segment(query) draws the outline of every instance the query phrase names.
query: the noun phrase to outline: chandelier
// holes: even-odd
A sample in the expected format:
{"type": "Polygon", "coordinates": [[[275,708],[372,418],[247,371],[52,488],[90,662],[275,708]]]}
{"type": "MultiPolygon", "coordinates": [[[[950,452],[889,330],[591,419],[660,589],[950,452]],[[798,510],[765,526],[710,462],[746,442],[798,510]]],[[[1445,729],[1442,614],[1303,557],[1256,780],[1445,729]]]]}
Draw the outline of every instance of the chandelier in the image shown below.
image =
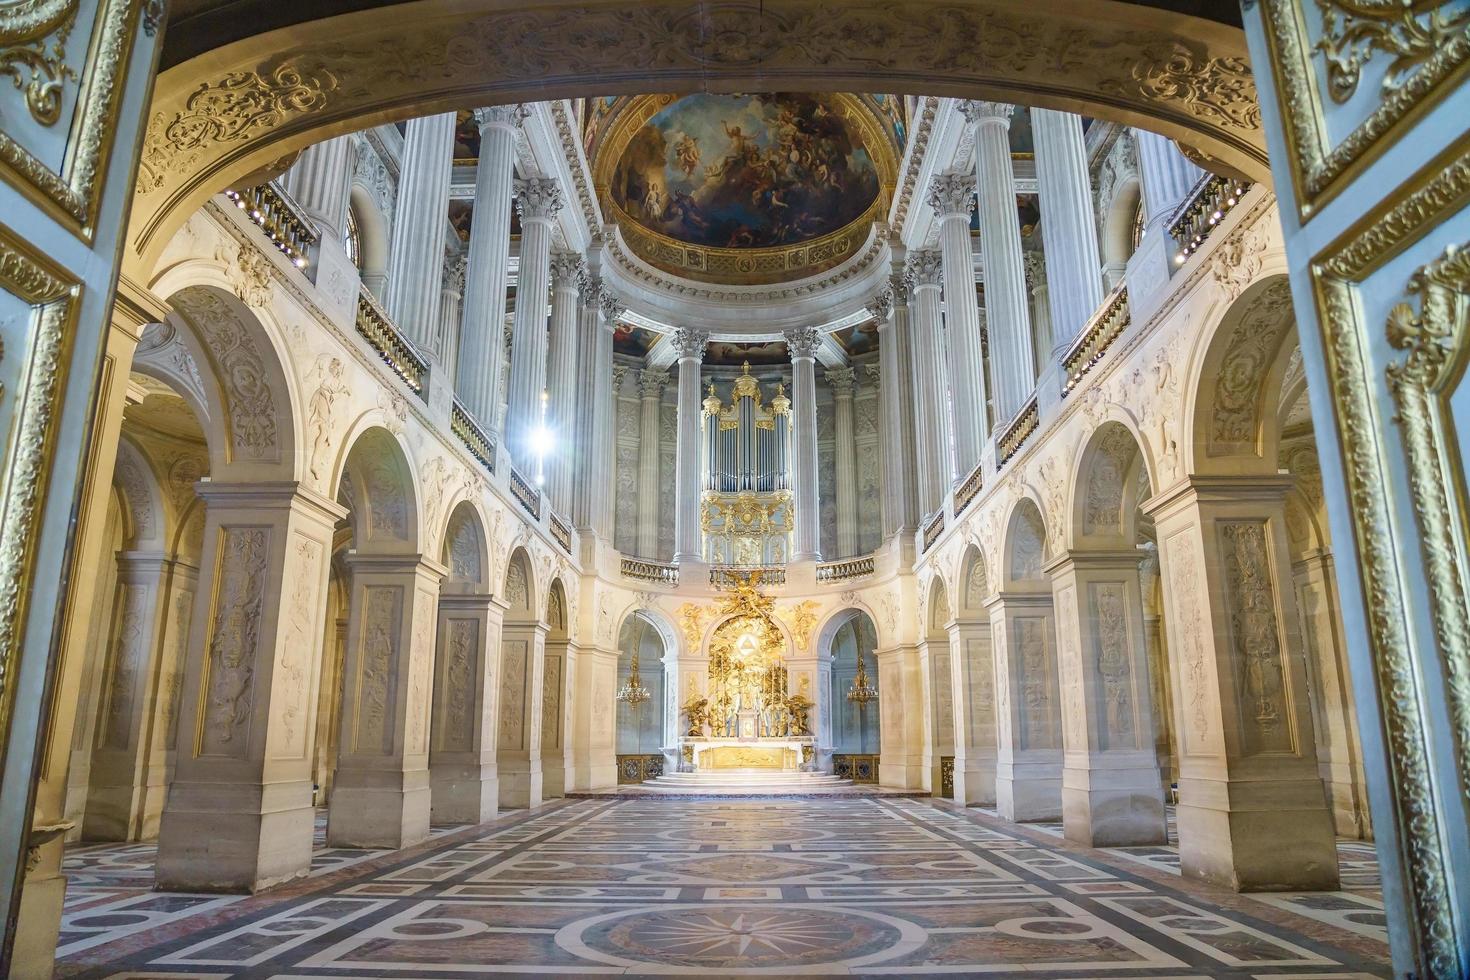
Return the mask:
{"type": "Polygon", "coordinates": [[[635,708],[650,700],[651,695],[648,689],[642,685],[639,673],[639,660],[637,651],[635,646],[632,656],[629,674],[624,684],[616,693],[616,700],[635,708]]]}
{"type": "Polygon", "coordinates": [[[866,673],[865,664],[860,647],[857,652],[857,672],[847,693],[847,700],[858,705],[859,709],[865,708],[869,703],[878,699],[878,690],[870,684],[866,673]]]}

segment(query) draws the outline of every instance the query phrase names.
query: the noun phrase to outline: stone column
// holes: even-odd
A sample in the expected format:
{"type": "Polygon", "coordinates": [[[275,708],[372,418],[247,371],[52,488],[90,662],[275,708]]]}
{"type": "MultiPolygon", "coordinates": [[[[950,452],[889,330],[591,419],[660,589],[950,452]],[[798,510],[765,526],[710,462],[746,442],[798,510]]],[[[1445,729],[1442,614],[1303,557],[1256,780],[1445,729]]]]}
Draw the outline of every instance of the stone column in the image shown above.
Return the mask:
{"type": "Polygon", "coordinates": [[[500,783],[500,806],[507,808],[525,808],[539,806],[543,799],[541,760],[542,698],[544,680],[544,658],[547,629],[544,623],[521,620],[506,622],[502,634],[501,654],[502,672],[497,758],[500,783]]]}
{"type": "Polygon", "coordinates": [[[1180,741],[1178,829],[1183,875],[1237,890],[1334,890],[1339,886],[1334,830],[1318,770],[1302,643],[1291,581],[1284,500],[1294,481],[1291,475],[1191,477],[1148,503],[1156,525],[1166,597],[1166,625],[1180,741]]]}
{"type": "Polygon", "coordinates": [[[179,691],[169,680],[177,678],[188,639],[177,631],[187,631],[200,570],[189,563],[161,553],[124,552],[117,555],[116,620],[104,675],[105,690],[92,760],[82,837],[87,840],[126,841],[156,838],[168,783],[168,761],[174,743],[166,736],[172,724],[179,691]]]}
{"type": "Polygon", "coordinates": [[[557,637],[548,636],[544,645],[541,723],[542,789],[543,800],[565,796],[574,772],[573,745],[571,737],[573,703],[578,659],[576,646],[563,633],[557,637]]]}
{"type": "Polygon", "coordinates": [[[155,878],[159,888],[171,891],[255,891],[308,873],[314,824],[309,719],[315,693],[310,682],[320,658],[334,528],[346,511],[335,503],[297,484],[230,484],[205,481],[198,491],[207,504],[201,581],[213,584],[198,591],[190,628],[189,651],[199,651],[186,665],[179,712],[177,764],[161,823],[155,878]]]}
{"type": "Polygon", "coordinates": [[[657,558],[659,521],[661,449],[660,445],[662,392],[669,379],[666,371],[656,368],[645,368],[639,374],[639,386],[641,397],[638,484],[638,555],[645,558],[657,558]]]}
{"type": "Polygon", "coordinates": [[[879,739],[880,743],[879,778],[881,785],[897,789],[916,790],[923,788],[926,774],[925,761],[925,685],[922,678],[917,648],[911,644],[901,644],[875,653],[879,700],[868,705],[868,725],[873,723],[872,712],[878,710],[879,739]]]}
{"type": "Polygon", "coordinates": [[[900,274],[875,297],[869,307],[878,323],[880,383],[879,390],[881,425],[883,477],[883,537],[904,531],[911,531],[918,525],[913,410],[915,405],[910,338],[908,282],[900,274]]]}
{"type": "Polygon", "coordinates": [[[954,781],[954,800],[963,805],[994,806],[996,801],[996,714],[994,696],[994,669],[991,639],[991,623],[987,618],[960,616],[948,627],[952,690],[956,693],[953,713],[955,758],[954,781]]]}
{"type": "Polygon", "coordinates": [[[949,447],[949,415],[946,403],[947,379],[945,342],[940,310],[941,255],[933,251],[916,251],[909,256],[909,270],[913,280],[913,308],[911,314],[914,391],[915,399],[914,426],[916,435],[918,507],[920,523],[942,506],[954,476],[949,447]]]}
{"type": "Polygon", "coordinates": [[[1344,631],[1338,606],[1338,589],[1332,553],[1315,548],[1298,558],[1293,567],[1297,604],[1301,615],[1311,691],[1319,770],[1327,790],[1338,836],[1371,839],[1371,828],[1356,711],[1352,695],[1344,631]]]}
{"type": "Polygon", "coordinates": [[[850,557],[858,554],[857,487],[856,458],[854,438],[853,409],[854,370],[845,368],[827,368],[823,374],[832,391],[834,402],[834,431],[836,475],[835,488],[837,557],[850,557]]]}
{"type": "Polygon", "coordinates": [[[550,334],[548,342],[548,396],[546,426],[553,438],[550,458],[547,462],[547,491],[553,510],[562,515],[569,512],[576,450],[575,427],[580,398],[578,379],[578,324],[580,308],[580,294],[587,278],[586,263],[580,255],[568,252],[558,252],[551,258],[552,294],[550,334]]]}
{"type": "Polygon", "coordinates": [[[390,317],[411,343],[422,349],[429,348],[438,325],[441,272],[451,176],[455,116],[453,112],[410,119],[407,124],[397,198],[391,234],[385,306],[390,317]]]}
{"type": "Polygon", "coordinates": [[[1062,815],[1061,785],[1062,767],[1062,742],[1055,654],[1052,599],[1050,593],[1002,591],[989,601],[996,689],[997,735],[996,783],[997,810],[1004,818],[1018,822],[1055,820],[1062,815]]]}
{"type": "Polygon", "coordinates": [[[618,650],[582,647],[578,650],[576,698],[580,708],[573,713],[573,731],[575,767],[575,787],[582,791],[596,791],[616,786],[615,723],[614,697],[618,681],[618,650]]]}
{"type": "Polygon", "coordinates": [[[1204,175],[1204,171],[1187,159],[1170,139],[1146,130],[1132,129],[1137,146],[1145,206],[1145,219],[1150,233],[1170,217],[1204,175]]]}
{"type": "Polygon", "coordinates": [[[1056,615],[1064,746],[1062,789],[1064,832],[1068,839],[1090,847],[1135,846],[1167,842],[1163,793],[1157,762],[1148,655],[1143,628],[1136,549],[1107,552],[1069,552],[1050,566],[1056,615]]]}
{"type": "Polygon", "coordinates": [[[620,299],[604,287],[597,294],[595,306],[589,310],[589,330],[594,332],[595,342],[590,344],[589,377],[584,378],[584,392],[591,392],[587,407],[590,437],[578,459],[589,468],[586,478],[577,481],[576,494],[580,500],[579,517],[605,542],[612,543],[614,531],[615,495],[606,491],[616,480],[616,394],[614,390],[613,337],[618,319],[625,308],[620,299]]]}
{"type": "Polygon", "coordinates": [[[347,225],[351,183],[355,160],[353,137],[349,135],[333,138],[307,147],[284,176],[282,182],[287,193],[319,227],[323,238],[339,241],[344,237],[347,225]]]}
{"type": "Polygon", "coordinates": [[[943,277],[944,333],[947,346],[947,375],[952,418],[956,476],[968,475],[979,463],[987,432],[986,419],[987,388],[983,361],[969,222],[975,185],[973,174],[948,173],[937,176],[931,185],[927,200],[939,220],[943,277]]]}
{"type": "Polygon", "coordinates": [[[935,797],[943,797],[942,759],[954,755],[954,705],[952,681],[952,665],[947,632],[942,625],[936,624],[936,630],[917,645],[918,673],[923,692],[922,747],[923,788],[935,797]]]}
{"type": "Polygon", "coordinates": [[[495,819],[498,813],[499,785],[496,751],[497,715],[501,673],[499,659],[505,602],[485,594],[442,594],[439,599],[434,670],[433,719],[429,757],[432,820],[444,823],[479,823],[495,819]]]}
{"type": "Polygon", "coordinates": [[[1043,253],[1035,251],[1023,252],[1023,264],[1033,317],[1034,350],[1053,351],[1059,356],[1066,349],[1054,339],[1050,307],[1050,291],[1047,276],[1046,261],[1043,253]]]}
{"type": "Polygon", "coordinates": [[[1052,345],[1058,349],[1070,344],[1103,301],[1100,261],[1087,155],[1081,116],[1072,113],[1032,107],[1030,114],[1035,141],[1035,152],[1050,309],[1052,345]]]}
{"type": "Polygon", "coordinates": [[[533,443],[534,432],[541,425],[541,398],[546,385],[547,325],[549,309],[549,282],[552,235],[556,217],[564,205],[560,189],[552,179],[529,178],[516,182],[516,201],[522,229],[515,310],[512,331],[511,360],[505,433],[516,466],[524,476],[531,476],[535,470],[537,448],[533,443]]]}
{"type": "Polygon", "coordinates": [[[467,272],[465,255],[459,255],[448,258],[442,273],[440,307],[440,321],[434,345],[440,362],[447,377],[454,377],[461,343],[462,301],[467,272]]]}
{"type": "Polygon", "coordinates": [[[328,817],[328,846],[402,848],[428,837],[430,816],[429,727],[439,583],[445,569],[420,555],[353,553],[345,558],[352,572],[348,641],[344,671],[344,701],[338,763],[328,817]]]}
{"type": "Polygon", "coordinates": [[[1036,375],[1015,198],[1016,194],[1008,134],[1013,106],[994,102],[965,101],[958,108],[976,128],[975,144],[981,241],[985,287],[985,308],[996,391],[995,404],[997,428],[1012,420],[1031,395],[1036,375]]]}
{"type": "Polygon", "coordinates": [[[818,497],[816,404],[815,393],[815,354],[820,345],[820,335],[814,327],[786,330],[785,337],[792,363],[793,381],[793,434],[792,443],[794,507],[796,525],[792,559],[796,561],[815,561],[820,559],[820,506],[818,497]]]}
{"type": "Polygon", "coordinates": [[[473,220],[471,225],[464,298],[464,312],[457,389],[463,404],[485,429],[493,428],[501,399],[499,388],[501,374],[511,216],[517,129],[530,111],[523,105],[476,109],[475,118],[480,128],[481,146],[477,170],[473,220]]]}
{"type": "Polygon", "coordinates": [[[702,394],[700,384],[700,369],[709,334],[698,330],[678,329],[671,339],[678,356],[677,429],[676,453],[674,561],[700,561],[703,556],[699,522],[701,482],[700,449],[702,430],[702,394]]]}

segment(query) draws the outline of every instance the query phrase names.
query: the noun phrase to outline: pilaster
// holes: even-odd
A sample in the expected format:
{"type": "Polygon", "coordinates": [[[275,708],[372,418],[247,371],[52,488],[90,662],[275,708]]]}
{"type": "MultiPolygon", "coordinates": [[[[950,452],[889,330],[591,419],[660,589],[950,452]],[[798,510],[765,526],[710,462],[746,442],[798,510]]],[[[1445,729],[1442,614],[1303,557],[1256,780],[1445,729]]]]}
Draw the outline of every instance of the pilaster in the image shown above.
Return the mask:
{"type": "Polygon", "coordinates": [[[497,753],[500,787],[500,806],[506,808],[538,807],[543,799],[541,743],[546,626],[539,622],[507,621],[502,629],[500,716],[497,753]]]}
{"type": "Polygon", "coordinates": [[[917,648],[911,644],[900,644],[874,653],[878,672],[880,749],[879,776],[881,785],[895,789],[916,790],[924,788],[926,777],[924,750],[925,685],[921,675],[917,648]]]}
{"type": "Polygon", "coordinates": [[[994,670],[990,620],[978,617],[960,617],[948,626],[952,685],[954,693],[954,800],[963,805],[994,806],[996,801],[996,772],[997,760],[994,670]]]}
{"type": "MultiPolygon", "coordinates": [[[[820,560],[820,506],[818,494],[815,377],[815,355],[820,343],[820,335],[814,327],[786,330],[785,335],[792,365],[793,387],[792,404],[793,422],[792,457],[796,524],[792,560],[797,562],[820,560]]],[[[698,400],[697,386],[693,397],[698,400]]]]}
{"type": "Polygon", "coordinates": [[[954,477],[949,446],[949,415],[945,395],[948,381],[946,344],[940,308],[942,259],[938,252],[926,250],[909,254],[907,271],[912,281],[913,308],[911,313],[913,369],[914,419],[917,453],[918,518],[919,522],[942,507],[954,477]]]}
{"type": "Polygon", "coordinates": [[[505,604],[492,596],[476,594],[442,594],[439,599],[436,635],[435,676],[429,761],[432,820],[445,823],[480,823],[494,819],[498,814],[499,788],[496,745],[500,683],[500,646],[505,604]]]}
{"type": "Polygon", "coordinates": [[[848,557],[858,554],[858,536],[856,450],[854,439],[853,400],[855,373],[851,368],[827,368],[824,376],[832,392],[834,401],[834,431],[836,478],[835,482],[836,506],[837,557],[848,557]]]}
{"type": "Polygon", "coordinates": [[[1007,819],[1019,822],[1055,820],[1062,816],[1062,740],[1052,596],[1047,592],[1000,592],[989,601],[996,689],[997,750],[996,763],[996,799],[998,812],[1007,819]]]}
{"type": "Polygon", "coordinates": [[[645,368],[639,373],[640,409],[640,433],[638,449],[638,555],[645,558],[658,558],[659,505],[661,500],[660,485],[662,391],[668,380],[667,372],[658,368],[645,368]]]}

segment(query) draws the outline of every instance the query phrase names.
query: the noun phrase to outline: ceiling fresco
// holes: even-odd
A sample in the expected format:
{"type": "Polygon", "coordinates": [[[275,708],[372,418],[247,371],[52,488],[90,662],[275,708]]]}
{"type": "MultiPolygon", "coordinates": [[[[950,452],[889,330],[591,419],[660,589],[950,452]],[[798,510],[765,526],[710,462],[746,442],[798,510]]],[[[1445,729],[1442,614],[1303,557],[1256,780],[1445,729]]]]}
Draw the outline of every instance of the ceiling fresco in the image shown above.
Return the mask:
{"type": "Polygon", "coordinates": [[[844,350],[850,358],[865,355],[877,349],[878,339],[877,322],[870,321],[864,323],[834,331],[832,336],[844,350]]]}
{"type": "Polygon", "coordinates": [[[646,357],[650,350],[662,338],[659,333],[643,328],[620,323],[613,333],[614,353],[635,357],[646,357]]]}
{"type": "Polygon", "coordinates": [[[606,214],[617,222],[626,243],[637,256],[666,271],[708,282],[755,284],[788,281],[832,268],[864,243],[874,220],[881,216],[896,179],[897,153],[907,132],[902,99],[844,94],[773,94],[731,95],[702,93],[588,100],[583,107],[585,146],[593,156],[594,179],[606,214]]]}
{"type": "Polygon", "coordinates": [[[711,366],[738,366],[747,362],[753,366],[785,365],[790,362],[785,341],[775,341],[760,343],[743,343],[720,341],[711,341],[706,348],[703,364],[711,366]]]}

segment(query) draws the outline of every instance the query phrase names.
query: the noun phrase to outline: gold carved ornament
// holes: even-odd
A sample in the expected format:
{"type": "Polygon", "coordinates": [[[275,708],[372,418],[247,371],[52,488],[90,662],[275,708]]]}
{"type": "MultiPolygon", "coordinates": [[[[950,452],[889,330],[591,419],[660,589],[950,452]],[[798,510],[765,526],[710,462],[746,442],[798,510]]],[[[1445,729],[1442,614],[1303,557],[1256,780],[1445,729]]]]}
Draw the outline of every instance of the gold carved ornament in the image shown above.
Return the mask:
{"type": "Polygon", "coordinates": [[[77,0],[32,1],[27,3],[9,3],[0,8],[0,78],[9,77],[17,90],[23,91],[27,108],[34,120],[44,126],[53,126],[60,119],[63,88],[67,79],[76,80],[76,71],[66,63],[65,44],[74,25],[79,4],[77,0]]]}
{"type": "MultiPolygon", "coordinates": [[[[1357,293],[1374,271],[1470,202],[1470,141],[1462,141],[1453,156],[1435,162],[1410,178],[1375,220],[1348,233],[1324,250],[1310,266],[1319,333],[1330,384],[1345,480],[1353,514],[1353,528],[1394,805],[1400,825],[1412,918],[1413,943],[1430,975],[1456,975],[1460,968],[1442,841],[1439,805],[1435,797],[1417,664],[1421,659],[1411,630],[1410,592],[1399,561],[1400,535],[1392,515],[1389,447],[1383,439],[1371,351],[1373,344],[1357,293]]],[[[1431,602],[1454,596],[1454,582],[1429,578],[1431,602]]],[[[1464,651],[1453,646],[1439,650],[1440,659],[1462,656],[1464,651]]],[[[1470,691],[1461,686],[1453,696],[1461,705],[1470,701],[1470,691]]],[[[1436,622],[1448,622],[1457,614],[1451,609],[1435,613],[1436,622]]],[[[1462,665],[1453,669],[1450,679],[1466,675],[1462,665]]]]}

